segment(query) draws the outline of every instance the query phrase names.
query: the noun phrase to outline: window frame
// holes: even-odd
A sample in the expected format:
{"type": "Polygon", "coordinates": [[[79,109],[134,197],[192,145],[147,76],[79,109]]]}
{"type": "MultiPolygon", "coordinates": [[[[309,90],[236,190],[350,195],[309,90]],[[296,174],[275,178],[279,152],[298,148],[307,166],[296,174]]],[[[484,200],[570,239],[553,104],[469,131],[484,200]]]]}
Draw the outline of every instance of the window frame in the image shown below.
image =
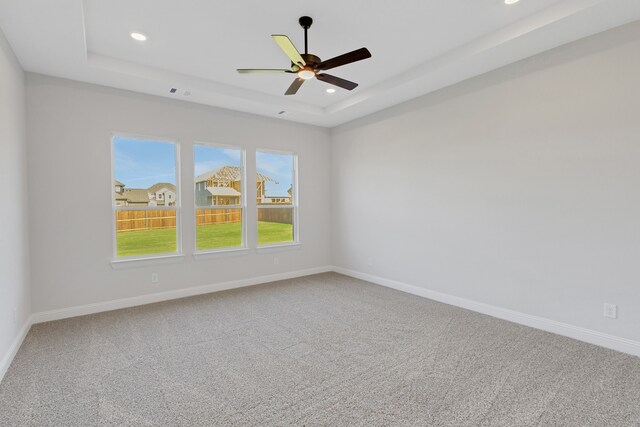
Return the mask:
{"type": "Polygon", "coordinates": [[[177,138],[164,137],[148,135],[135,134],[123,132],[112,132],[110,140],[111,168],[110,191],[112,234],[112,265],[119,263],[125,263],[139,261],[148,261],[159,260],[183,257],[182,244],[182,209],[181,184],[180,180],[181,174],[180,143],[177,138]],[[176,189],[175,206],[116,206],[115,201],[116,192],[114,183],[115,181],[115,164],[114,147],[116,138],[125,138],[149,142],[170,143],[174,145],[174,153],[176,189]],[[176,212],[176,251],[141,255],[121,256],[117,256],[117,211],[138,211],[141,210],[172,210],[176,212]]]}
{"type": "MultiPolygon", "coordinates": [[[[246,192],[247,188],[246,169],[246,150],[243,146],[214,142],[208,142],[197,140],[193,142],[192,150],[193,174],[191,179],[194,199],[193,203],[194,237],[193,256],[197,258],[205,258],[209,255],[221,254],[239,252],[245,252],[248,250],[247,231],[247,197],[246,192]],[[214,148],[240,150],[241,182],[240,186],[241,190],[240,202],[241,216],[241,245],[219,248],[215,248],[199,250],[197,247],[197,222],[196,217],[197,209],[201,209],[204,207],[196,205],[196,195],[197,189],[195,180],[196,176],[195,171],[196,160],[195,155],[195,146],[214,148]]],[[[212,206],[212,209],[229,209],[222,206],[216,207],[212,206]]]]}
{"type": "MultiPolygon", "coordinates": [[[[258,171],[258,160],[257,156],[259,152],[284,155],[290,155],[293,157],[292,172],[292,192],[291,205],[276,205],[272,206],[264,205],[254,205],[256,209],[256,221],[255,236],[256,250],[260,252],[266,249],[300,245],[299,197],[299,183],[298,168],[299,162],[298,153],[295,151],[282,150],[263,148],[256,148],[255,153],[255,166],[256,174],[258,171]],[[290,208],[294,211],[292,212],[293,226],[293,240],[289,242],[283,242],[259,245],[259,234],[258,227],[259,209],[290,208]]],[[[255,193],[256,189],[254,186],[253,193],[255,199],[255,193]]]]}

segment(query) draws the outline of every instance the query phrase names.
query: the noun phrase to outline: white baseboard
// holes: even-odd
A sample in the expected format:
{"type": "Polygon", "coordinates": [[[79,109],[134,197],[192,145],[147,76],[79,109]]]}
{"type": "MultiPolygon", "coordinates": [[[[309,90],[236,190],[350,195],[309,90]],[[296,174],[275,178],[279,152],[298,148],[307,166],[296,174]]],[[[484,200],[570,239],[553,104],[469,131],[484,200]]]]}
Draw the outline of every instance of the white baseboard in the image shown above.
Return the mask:
{"type": "Polygon", "coordinates": [[[36,313],[32,314],[32,324],[39,323],[108,311],[181,298],[266,283],[321,273],[333,271],[332,266],[326,266],[262,276],[230,281],[207,285],[174,290],[96,303],[36,313]]]}
{"type": "Polygon", "coordinates": [[[8,350],[5,354],[0,361],[0,382],[1,382],[13,360],[24,340],[32,324],[32,316],[30,316],[25,323],[18,334],[13,341],[10,346],[8,350]]]}
{"type": "Polygon", "coordinates": [[[508,309],[463,298],[388,279],[356,271],[334,266],[333,271],[342,274],[401,291],[484,314],[505,320],[542,330],[618,351],[640,357],[640,342],[600,332],[548,319],[523,313],[508,309]]]}

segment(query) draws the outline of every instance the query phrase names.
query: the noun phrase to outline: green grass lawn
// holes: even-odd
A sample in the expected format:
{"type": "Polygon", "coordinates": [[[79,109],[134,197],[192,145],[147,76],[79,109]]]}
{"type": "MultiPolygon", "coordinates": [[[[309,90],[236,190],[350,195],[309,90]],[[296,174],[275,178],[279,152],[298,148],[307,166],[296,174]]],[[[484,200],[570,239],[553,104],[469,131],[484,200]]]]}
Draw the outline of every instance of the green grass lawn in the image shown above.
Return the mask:
{"type": "Polygon", "coordinates": [[[123,256],[144,255],[162,253],[176,252],[176,228],[168,228],[166,229],[146,230],[117,232],[116,236],[117,242],[117,256],[123,256]]]}
{"type": "MultiPolygon", "coordinates": [[[[132,256],[176,252],[176,233],[175,228],[121,232],[117,232],[117,256],[132,256]]],[[[241,223],[208,225],[197,226],[196,230],[197,238],[197,250],[203,250],[230,247],[236,247],[241,245],[241,223]]],[[[258,222],[258,244],[262,245],[289,242],[293,241],[293,226],[289,224],[284,224],[268,222],[258,222]]]]}
{"type": "Polygon", "coordinates": [[[232,223],[230,224],[204,225],[200,225],[196,227],[196,242],[197,250],[202,250],[215,249],[229,247],[236,247],[241,246],[242,242],[241,231],[241,223],[232,223]]]}
{"type": "Polygon", "coordinates": [[[263,245],[279,243],[293,242],[293,224],[285,224],[270,222],[258,222],[258,244],[263,245]]]}

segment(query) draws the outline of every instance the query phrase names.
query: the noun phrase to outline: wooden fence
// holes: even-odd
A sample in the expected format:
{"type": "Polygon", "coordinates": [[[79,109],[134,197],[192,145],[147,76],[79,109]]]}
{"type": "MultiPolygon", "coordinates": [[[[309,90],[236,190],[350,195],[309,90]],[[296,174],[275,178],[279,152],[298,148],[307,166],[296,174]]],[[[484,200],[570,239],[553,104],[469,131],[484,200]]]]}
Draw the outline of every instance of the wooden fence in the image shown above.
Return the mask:
{"type": "Polygon", "coordinates": [[[116,210],[116,231],[131,231],[157,229],[172,228],[176,228],[176,212],[172,210],[116,210]]]}
{"type": "Polygon", "coordinates": [[[258,212],[258,221],[268,222],[272,222],[286,224],[293,224],[293,208],[266,208],[260,209],[259,207],[258,212]]]}
{"type": "Polygon", "coordinates": [[[232,223],[239,223],[242,219],[242,210],[237,208],[233,208],[231,209],[196,209],[196,225],[210,225],[232,223]]]}
{"type": "MultiPolygon", "coordinates": [[[[116,231],[133,231],[172,228],[176,227],[176,212],[173,210],[116,210],[116,231]]],[[[238,208],[222,209],[196,209],[196,225],[209,225],[235,223],[241,222],[242,218],[242,210],[238,208]]],[[[258,221],[271,222],[289,224],[293,224],[293,209],[289,208],[273,208],[269,209],[258,209],[258,221]]]]}

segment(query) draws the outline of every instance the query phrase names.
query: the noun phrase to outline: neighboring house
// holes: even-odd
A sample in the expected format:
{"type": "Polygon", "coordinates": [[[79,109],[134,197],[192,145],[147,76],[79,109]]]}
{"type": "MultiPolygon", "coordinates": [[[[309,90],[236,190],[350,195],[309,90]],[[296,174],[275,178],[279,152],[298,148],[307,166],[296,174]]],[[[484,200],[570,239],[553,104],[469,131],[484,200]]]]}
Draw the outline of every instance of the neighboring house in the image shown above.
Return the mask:
{"type": "Polygon", "coordinates": [[[125,185],[121,182],[117,180],[114,180],[115,198],[115,205],[118,206],[126,206],[126,198],[124,195],[124,189],[125,185]]]}
{"type": "Polygon", "coordinates": [[[153,206],[156,204],[151,204],[149,198],[148,193],[146,189],[124,189],[125,206],[153,206]]]}
{"type": "Polygon", "coordinates": [[[176,189],[175,185],[168,183],[156,183],[148,189],[149,203],[152,206],[174,206],[176,202],[176,189]]]}
{"type": "Polygon", "coordinates": [[[291,196],[263,196],[261,204],[291,204],[291,196]]]}
{"type": "MultiPolygon", "coordinates": [[[[195,180],[195,193],[196,205],[201,206],[236,205],[241,205],[241,168],[237,166],[224,166],[216,170],[199,175],[195,180]]],[[[265,203],[265,182],[277,182],[271,178],[260,173],[256,173],[257,203],[265,203]]]]}
{"type": "Polygon", "coordinates": [[[167,183],[157,183],[147,189],[135,188],[127,189],[124,183],[114,179],[114,194],[116,206],[174,206],[176,202],[176,189],[175,185],[167,183]]]}
{"type": "Polygon", "coordinates": [[[264,196],[262,199],[262,204],[291,204],[292,202],[292,187],[289,187],[288,191],[287,189],[288,196],[264,196]]]}

